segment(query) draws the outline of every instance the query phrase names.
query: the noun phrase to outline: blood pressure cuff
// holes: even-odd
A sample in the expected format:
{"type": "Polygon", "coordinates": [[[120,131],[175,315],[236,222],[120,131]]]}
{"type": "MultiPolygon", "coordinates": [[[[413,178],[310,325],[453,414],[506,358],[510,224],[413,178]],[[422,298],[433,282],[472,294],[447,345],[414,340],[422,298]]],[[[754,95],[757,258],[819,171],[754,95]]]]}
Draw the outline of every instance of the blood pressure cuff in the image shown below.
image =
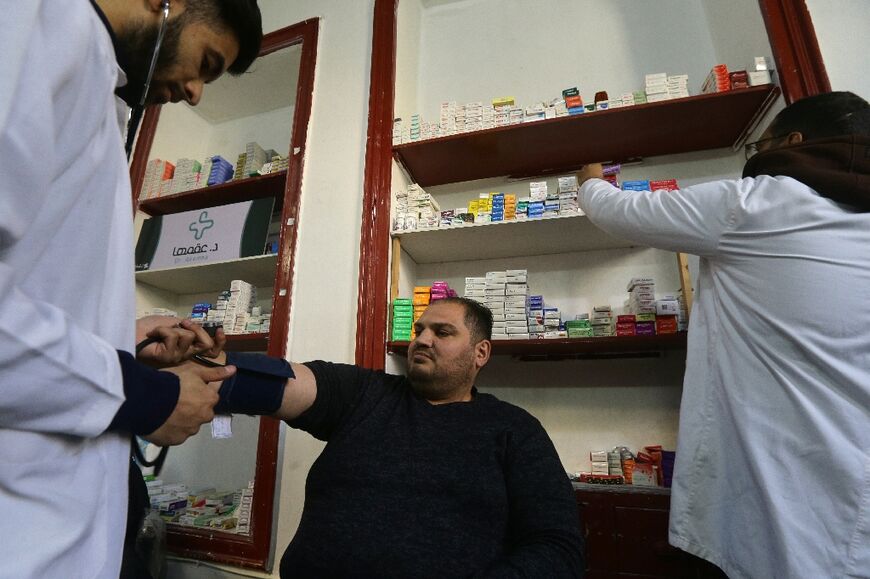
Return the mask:
{"type": "Polygon", "coordinates": [[[220,399],[214,409],[215,414],[225,414],[236,413],[252,415],[271,415],[278,411],[281,405],[286,381],[296,376],[287,360],[259,354],[232,352],[226,352],[226,364],[235,366],[238,370],[231,378],[224,380],[219,390],[220,399]]]}

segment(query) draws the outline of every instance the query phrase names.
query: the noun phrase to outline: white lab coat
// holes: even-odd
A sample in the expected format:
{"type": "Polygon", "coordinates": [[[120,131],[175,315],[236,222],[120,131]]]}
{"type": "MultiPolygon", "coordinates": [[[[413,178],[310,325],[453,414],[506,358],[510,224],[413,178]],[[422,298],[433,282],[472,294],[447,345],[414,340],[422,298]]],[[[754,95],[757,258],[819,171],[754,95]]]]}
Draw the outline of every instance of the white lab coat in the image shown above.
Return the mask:
{"type": "Polygon", "coordinates": [[[88,0],[0,1],[0,184],[0,578],[118,578],[126,519],[129,436],[104,432],[124,399],[122,380],[116,349],[133,350],[135,335],[134,283],[130,186],[113,92],[120,77],[110,37],[88,0]]]}
{"type": "Polygon", "coordinates": [[[690,323],[670,521],[670,543],[719,565],[729,576],[764,579],[870,577],[870,213],[851,213],[792,178],[764,176],[692,186],[675,192],[624,192],[599,179],[588,180],[580,190],[580,204],[592,222],[608,233],[654,247],[700,255],[700,276],[690,323]]]}

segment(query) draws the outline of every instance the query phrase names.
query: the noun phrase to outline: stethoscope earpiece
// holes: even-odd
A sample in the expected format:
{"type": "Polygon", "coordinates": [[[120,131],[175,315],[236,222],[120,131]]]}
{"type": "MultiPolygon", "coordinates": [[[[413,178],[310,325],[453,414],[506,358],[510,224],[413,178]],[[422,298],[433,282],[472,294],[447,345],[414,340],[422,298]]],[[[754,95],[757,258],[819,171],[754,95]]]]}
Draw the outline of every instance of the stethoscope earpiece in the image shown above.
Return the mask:
{"type": "Polygon", "coordinates": [[[153,52],[151,61],[139,105],[144,106],[150,85],[156,66],[160,50],[165,33],[170,8],[170,4],[169,0],[163,0],[161,7],[163,13],[163,17],[153,52]]]}
{"type": "Polygon", "coordinates": [[[144,85],[141,97],[137,106],[132,107],[128,120],[125,147],[127,157],[129,161],[132,154],[132,149],[138,127],[142,117],[147,96],[156,66],[160,50],[165,33],[170,7],[170,0],[163,0],[160,7],[163,13],[163,17],[154,48],[147,76],[144,85]]]}

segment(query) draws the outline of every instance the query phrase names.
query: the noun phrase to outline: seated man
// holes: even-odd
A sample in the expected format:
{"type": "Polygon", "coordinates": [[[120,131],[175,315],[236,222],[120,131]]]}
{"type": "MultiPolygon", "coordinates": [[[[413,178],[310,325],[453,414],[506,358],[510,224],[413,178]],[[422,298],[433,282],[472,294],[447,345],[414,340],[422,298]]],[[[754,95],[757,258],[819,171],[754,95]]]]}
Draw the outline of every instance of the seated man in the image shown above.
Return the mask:
{"type": "Polygon", "coordinates": [[[583,576],[582,543],[578,513],[570,484],[553,445],[540,423],[525,411],[475,389],[475,377],[490,358],[492,318],[489,309],[462,297],[432,303],[415,326],[417,336],[408,351],[408,377],[320,361],[290,365],[283,361],[229,353],[229,361],[240,368],[237,377],[225,382],[217,410],[272,414],[328,443],[308,474],[304,509],[299,529],[280,562],[281,577],[516,577],[553,578],[583,576]],[[263,370],[258,364],[286,366],[279,391],[262,375],[245,369],[263,370]]]}

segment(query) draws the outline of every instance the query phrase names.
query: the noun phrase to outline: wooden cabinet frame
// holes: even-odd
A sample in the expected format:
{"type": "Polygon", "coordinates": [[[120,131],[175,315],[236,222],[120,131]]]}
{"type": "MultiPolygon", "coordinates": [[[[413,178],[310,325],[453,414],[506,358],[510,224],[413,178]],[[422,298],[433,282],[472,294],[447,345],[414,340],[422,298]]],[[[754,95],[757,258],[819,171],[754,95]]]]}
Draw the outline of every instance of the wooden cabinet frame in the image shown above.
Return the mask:
{"type": "MultiPolygon", "coordinates": [[[[277,268],[275,277],[272,307],[272,321],[267,351],[270,356],[285,358],[290,314],[298,215],[304,160],[313,93],[319,21],[316,17],[265,35],[259,57],[295,45],[301,45],[301,57],[291,137],[292,148],[283,192],[284,198],[277,268]]],[[[168,530],[168,547],[171,552],[181,556],[250,568],[267,569],[274,546],[273,524],[278,456],[280,421],[262,416],[260,423],[255,472],[254,501],[250,536],[237,536],[232,534],[173,526],[168,530]]],[[[160,106],[151,106],[146,111],[131,166],[131,181],[133,185],[133,203],[135,208],[159,117],[160,106]]]]}
{"type": "MultiPolygon", "coordinates": [[[[388,285],[390,278],[390,225],[392,134],[395,92],[398,0],[375,0],[374,12],[367,145],[366,149],[360,250],[357,322],[356,363],[366,368],[383,369],[385,363],[387,335],[388,285]]],[[[811,19],[804,0],[759,0],[785,100],[790,103],[803,97],[829,91],[830,87],[811,19]]],[[[682,258],[679,263],[681,280],[685,280],[684,272],[687,268],[682,258]]]]}

